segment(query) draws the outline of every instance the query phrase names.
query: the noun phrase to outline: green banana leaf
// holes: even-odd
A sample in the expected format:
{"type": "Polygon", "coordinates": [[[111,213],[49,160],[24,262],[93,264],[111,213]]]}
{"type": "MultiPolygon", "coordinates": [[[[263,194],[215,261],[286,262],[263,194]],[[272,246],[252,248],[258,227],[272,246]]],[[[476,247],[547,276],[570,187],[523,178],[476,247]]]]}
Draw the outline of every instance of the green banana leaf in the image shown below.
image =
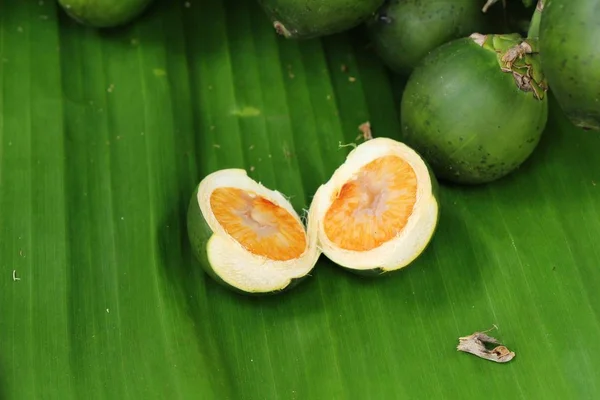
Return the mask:
{"type": "Polygon", "coordinates": [[[482,399],[594,399],[600,397],[600,168],[600,135],[573,128],[551,98],[551,114],[543,140],[533,156],[517,172],[493,184],[468,188],[442,184],[440,228],[424,254],[410,267],[386,278],[366,279],[341,270],[323,257],[307,281],[283,295],[256,298],[239,295],[218,285],[202,272],[190,251],[186,231],[186,209],[193,190],[203,176],[222,167],[245,167],[252,177],[289,196],[298,213],[307,208],[314,193],[352,149],[346,144],[362,142],[358,125],[370,120],[374,136],[399,137],[401,81],[391,76],[367,46],[360,29],[318,40],[295,42],[279,37],[253,0],[161,1],[127,27],[100,31],[81,26],[69,18],[51,1],[0,0],[0,398],[5,399],[482,399]],[[497,326],[491,333],[517,355],[509,363],[496,363],[457,350],[458,338],[497,326]]]}

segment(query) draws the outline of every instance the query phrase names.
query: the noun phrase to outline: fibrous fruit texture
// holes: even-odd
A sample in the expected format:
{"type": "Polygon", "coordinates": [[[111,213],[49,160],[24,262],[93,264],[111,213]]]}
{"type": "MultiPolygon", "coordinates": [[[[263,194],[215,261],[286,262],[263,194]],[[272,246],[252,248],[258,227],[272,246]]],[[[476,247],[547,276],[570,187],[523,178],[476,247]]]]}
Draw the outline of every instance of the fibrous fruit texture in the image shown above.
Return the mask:
{"type": "Polygon", "coordinates": [[[389,138],[376,138],[361,144],[349,154],[345,162],[335,171],[330,180],[318,189],[312,203],[309,217],[317,226],[319,243],[324,254],[339,265],[355,272],[370,274],[380,274],[405,267],[420,255],[431,239],[437,225],[438,207],[435,179],[420,156],[406,145],[389,138]]]}
{"type": "Polygon", "coordinates": [[[232,289],[246,293],[275,293],[294,286],[313,268],[320,254],[316,245],[316,237],[311,234],[309,222],[308,231],[288,200],[279,192],[268,189],[248,176],[244,170],[236,169],[226,169],[211,173],[201,181],[190,202],[188,213],[188,231],[193,250],[205,271],[218,282],[232,289]]]}

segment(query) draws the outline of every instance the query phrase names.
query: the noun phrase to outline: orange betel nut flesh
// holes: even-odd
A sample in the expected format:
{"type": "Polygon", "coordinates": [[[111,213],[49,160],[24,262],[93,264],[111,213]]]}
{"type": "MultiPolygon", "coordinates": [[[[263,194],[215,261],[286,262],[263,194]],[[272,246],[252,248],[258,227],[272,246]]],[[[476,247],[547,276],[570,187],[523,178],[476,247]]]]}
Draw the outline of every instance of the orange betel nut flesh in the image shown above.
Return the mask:
{"type": "Polygon", "coordinates": [[[324,229],[327,236],[333,243],[343,249],[355,251],[367,251],[373,249],[394,238],[406,225],[415,205],[417,196],[417,179],[416,174],[412,167],[400,157],[394,156],[385,156],[371,162],[364,166],[334,194],[333,201],[324,218],[324,229]]]}
{"type": "Polygon", "coordinates": [[[297,258],[303,253],[307,244],[304,228],[288,211],[261,196],[237,188],[225,187],[214,190],[210,198],[210,204],[214,215],[225,231],[249,251],[256,255],[261,256],[277,261],[285,261],[297,258]]]}

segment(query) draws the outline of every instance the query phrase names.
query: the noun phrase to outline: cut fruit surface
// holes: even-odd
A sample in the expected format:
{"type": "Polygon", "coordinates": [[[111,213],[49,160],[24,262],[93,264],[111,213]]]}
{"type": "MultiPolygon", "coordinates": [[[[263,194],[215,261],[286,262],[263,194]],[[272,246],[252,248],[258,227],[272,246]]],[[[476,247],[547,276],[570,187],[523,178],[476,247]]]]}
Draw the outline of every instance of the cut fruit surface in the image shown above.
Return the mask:
{"type": "Polygon", "coordinates": [[[360,251],[370,250],[394,238],[406,225],[416,203],[417,181],[416,174],[410,165],[400,157],[394,156],[385,156],[372,161],[358,170],[357,174],[343,185],[338,193],[334,195],[333,201],[324,218],[323,224],[325,233],[330,240],[342,249],[360,251]]]}
{"type": "Polygon", "coordinates": [[[217,220],[229,235],[236,240],[246,249],[254,254],[273,260],[283,261],[297,258],[303,253],[306,246],[306,235],[303,225],[288,211],[269,200],[252,192],[245,191],[235,188],[227,187],[216,189],[212,194],[210,200],[211,208],[217,220]]]}
{"type": "Polygon", "coordinates": [[[400,269],[418,257],[430,241],[436,228],[439,210],[436,194],[437,182],[426,164],[418,154],[406,145],[388,138],[376,138],[357,146],[348,156],[346,160],[334,173],[330,180],[319,188],[314,197],[309,216],[310,220],[316,220],[319,241],[323,254],[339,265],[353,270],[372,271],[379,273],[400,269]]]}
{"type": "Polygon", "coordinates": [[[188,233],[196,256],[207,273],[221,284],[245,293],[263,293],[279,291],[289,287],[291,283],[305,276],[314,266],[320,254],[318,249],[316,236],[309,234],[311,226],[309,221],[309,233],[305,229],[304,224],[287,199],[281,193],[269,189],[248,177],[245,171],[240,169],[227,169],[212,173],[203,179],[191,200],[188,212],[188,233]]]}

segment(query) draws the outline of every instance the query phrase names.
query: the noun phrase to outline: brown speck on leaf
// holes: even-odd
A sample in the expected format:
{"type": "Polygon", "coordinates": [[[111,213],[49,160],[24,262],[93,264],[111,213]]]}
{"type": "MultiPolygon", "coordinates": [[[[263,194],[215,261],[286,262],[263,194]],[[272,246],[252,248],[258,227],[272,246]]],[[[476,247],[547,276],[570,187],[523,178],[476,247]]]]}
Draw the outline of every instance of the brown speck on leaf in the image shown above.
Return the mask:
{"type": "Polygon", "coordinates": [[[355,82],[356,80],[356,78],[351,76],[348,78],[349,82],[355,82]]]}
{"type": "Polygon", "coordinates": [[[357,128],[362,132],[363,139],[365,140],[365,141],[373,139],[371,129],[370,122],[368,121],[363,123],[357,128]]]}
{"type": "Polygon", "coordinates": [[[457,347],[458,351],[466,352],[488,360],[500,363],[505,363],[510,361],[515,357],[515,353],[511,351],[505,346],[500,343],[497,339],[486,334],[492,329],[482,332],[476,332],[468,336],[459,338],[459,343],[457,347]],[[490,345],[497,345],[490,349],[487,347],[490,345]]]}
{"type": "Polygon", "coordinates": [[[346,72],[348,71],[348,67],[344,64],[342,64],[340,68],[341,72],[345,73],[346,72]]]}
{"type": "Polygon", "coordinates": [[[290,159],[292,155],[290,151],[285,147],[283,149],[284,156],[286,159],[290,159]]]}
{"type": "Polygon", "coordinates": [[[290,64],[287,65],[288,75],[290,79],[294,79],[295,77],[295,76],[292,69],[292,65],[290,64]]]}
{"type": "Polygon", "coordinates": [[[278,21],[274,21],[273,26],[277,34],[285,37],[288,38],[292,35],[282,23],[278,21]]]}

